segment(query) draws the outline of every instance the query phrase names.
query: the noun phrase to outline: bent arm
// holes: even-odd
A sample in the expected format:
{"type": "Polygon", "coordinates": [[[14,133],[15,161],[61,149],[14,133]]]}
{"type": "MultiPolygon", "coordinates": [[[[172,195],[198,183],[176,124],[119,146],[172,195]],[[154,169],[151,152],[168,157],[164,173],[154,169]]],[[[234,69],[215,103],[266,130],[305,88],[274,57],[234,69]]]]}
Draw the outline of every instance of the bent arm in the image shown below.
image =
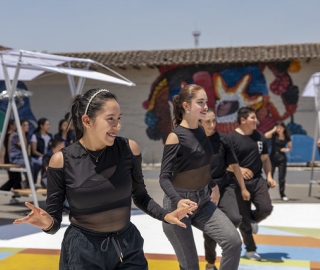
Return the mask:
{"type": "Polygon", "coordinates": [[[235,175],[238,182],[241,190],[245,190],[246,188],[244,181],[244,179],[238,163],[234,163],[236,164],[230,164],[231,167],[234,174],[235,175]]]}
{"type": "Polygon", "coordinates": [[[170,133],[167,139],[166,144],[164,148],[160,174],[160,185],[163,190],[165,193],[175,205],[177,205],[179,201],[183,198],[177,193],[172,184],[172,179],[174,170],[174,166],[178,153],[180,146],[177,135],[174,133],[170,133]]]}
{"type": "Polygon", "coordinates": [[[46,202],[47,206],[46,212],[53,218],[53,225],[50,229],[44,232],[51,234],[55,234],[59,230],[62,219],[63,206],[65,199],[65,173],[63,169],[64,164],[63,160],[63,156],[62,152],[56,152],[50,160],[49,165],[47,172],[47,198],[46,202]]]}
{"type": "Polygon", "coordinates": [[[272,136],[276,131],[276,127],[274,127],[274,128],[264,133],[265,138],[268,139],[272,138],[272,136]]]}
{"type": "Polygon", "coordinates": [[[267,178],[268,179],[272,179],[271,170],[271,164],[268,154],[262,154],[261,157],[264,172],[267,178]]]}
{"type": "Polygon", "coordinates": [[[132,197],[135,204],[138,207],[146,213],[156,219],[163,221],[168,211],[166,211],[150,197],[146,189],[142,172],[142,159],[139,147],[137,143],[129,139],[129,144],[133,155],[133,159],[131,172],[132,180],[132,197]]]}
{"type": "Polygon", "coordinates": [[[285,152],[290,152],[292,149],[292,143],[290,140],[287,144],[287,148],[285,148],[285,152]]]}

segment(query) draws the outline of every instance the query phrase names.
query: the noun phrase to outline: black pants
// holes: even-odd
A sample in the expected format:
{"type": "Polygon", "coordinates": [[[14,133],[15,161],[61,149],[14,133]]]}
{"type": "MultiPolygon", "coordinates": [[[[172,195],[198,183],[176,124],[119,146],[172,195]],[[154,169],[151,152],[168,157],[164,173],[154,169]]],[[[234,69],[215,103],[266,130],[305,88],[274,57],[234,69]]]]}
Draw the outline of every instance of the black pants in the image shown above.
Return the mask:
{"type": "Polygon", "coordinates": [[[285,196],[285,185],[286,179],[285,181],[287,166],[287,160],[285,155],[282,156],[284,156],[283,159],[279,159],[271,156],[270,158],[272,167],[272,177],[273,177],[276,167],[278,167],[278,174],[279,190],[281,198],[285,196]]]}
{"type": "Polygon", "coordinates": [[[144,241],[136,227],[131,222],[125,227],[118,232],[108,233],[97,232],[72,224],[66,230],[62,244],[59,267],[60,270],[114,270],[118,269],[135,270],[147,270],[148,268],[147,261],[143,252],[143,243],[144,241]]]}
{"type": "Polygon", "coordinates": [[[21,189],[21,181],[22,181],[21,177],[21,173],[19,172],[14,172],[8,171],[8,174],[9,180],[0,187],[0,190],[9,191],[12,189],[21,189]]]}
{"type": "Polygon", "coordinates": [[[244,243],[246,247],[247,251],[256,251],[256,246],[253,237],[251,223],[254,222],[258,223],[263,220],[271,214],[273,208],[268,190],[268,186],[266,180],[260,176],[249,180],[245,180],[245,184],[248,191],[251,197],[250,201],[244,201],[241,195],[241,191],[238,185],[236,189],[236,194],[240,213],[242,216],[242,221],[239,227],[244,243]],[[251,211],[251,203],[253,203],[256,209],[251,211]]]}
{"type": "MultiPolygon", "coordinates": [[[[229,178],[227,174],[225,176],[218,186],[219,186],[220,195],[220,199],[218,204],[218,208],[229,218],[236,228],[238,228],[241,222],[242,218],[239,212],[239,210],[235,191],[237,184],[233,178],[229,178]]],[[[216,241],[207,235],[203,233],[204,240],[205,258],[208,263],[214,264],[216,259],[216,245],[217,245],[216,241]]]]}

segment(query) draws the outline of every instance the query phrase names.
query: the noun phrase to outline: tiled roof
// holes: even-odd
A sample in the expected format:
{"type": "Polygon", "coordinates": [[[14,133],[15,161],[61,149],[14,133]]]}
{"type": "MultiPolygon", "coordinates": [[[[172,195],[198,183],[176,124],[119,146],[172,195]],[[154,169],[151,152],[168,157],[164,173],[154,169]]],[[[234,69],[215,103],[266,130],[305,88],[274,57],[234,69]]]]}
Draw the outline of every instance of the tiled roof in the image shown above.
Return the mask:
{"type": "Polygon", "coordinates": [[[9,50],[11,48],[5,47],[0,45],[0,51],[9,50]]]}
{"type": "Polygon", "coordinates": [[[153,67],[163,65],[177,65],[200,64],[210,64],[214,63],[218,64],[229,63],[250,63],[259,62],[282,61],[297,59],[303,59],[320,58],[320,43],[308,43],[306,44],[293,44],[281,45],[259,46],[233,47],[202,48],[194,49],[161,50],[139,51],[125,51],[103,52],[64,53],[58,54],[61,55],[84,58],[89,58],[110,67],[125,67],[129,66],[138,67],[146,66],[153,67]]]}

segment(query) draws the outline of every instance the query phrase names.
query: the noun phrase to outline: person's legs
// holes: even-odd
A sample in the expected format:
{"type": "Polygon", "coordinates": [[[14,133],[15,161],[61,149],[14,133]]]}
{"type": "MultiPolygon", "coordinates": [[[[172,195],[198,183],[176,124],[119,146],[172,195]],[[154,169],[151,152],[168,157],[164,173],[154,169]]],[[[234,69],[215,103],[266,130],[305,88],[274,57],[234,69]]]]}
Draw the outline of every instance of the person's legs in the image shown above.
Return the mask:
{"type": "MultiPolygon", "coordinates": [[[[236,192],[239,210],[242,217],[242,221],[239,227],[241,235],[242,235],[243,241],[246,247],[246,250],[250,252],[256,250],[256,246],[252,235],[252,228],[251,224],[252,220],[251,205],[251,201],[244,201],[241,195],[240,187],[237,187],[236,192]]],[[[252,196],[252,192],[253,182],[252,180],[246,180],[245,182],[247,190],[248,190],[251,196],[252,196]]]]}
{"type": "Polygon", "coordinates": [[[12,180],[10,177],[0,188],[0,190],[6,191],[10,191],[13,185],[12,180]]]}
{"type": "Polygon", "coordinates": [[[20,172],[10,172],[11,177],[12,181],[12,188],[15,189],[21,189],[21,183],[22,179],[21,174],[20,172]]]}
{"type": "Polygon", "coordinates": [[[215,240],[219,245],[222,249],[222,258],[220,264],[220,270],[234,270],[238,269],[239,262],[240,258],[241,248],[241,241],[240,236],[235,227],[223,212],[216,207],[213,202],[209,201],[204,201],[194,214],[192,221],[192,225],[203,231],[203,233],[215,240]]]}
{"type": "Polygon", "coordinates": [[[252,220],[258,223],[259,222],[263,220],[271,214],[273,208],[269,194],[267,181],[261,177],[254,179],[255,183],[254,189],[252,194],[251,195],[251,199],[256,208],[252,213],[252,220]]]}
{"type": "MultiPolygon", "coordinates": [[[[219,187],[220,193],[220,198],[219,202],[218,207],[229,219],[233,223],[236,228],[240,225],[242,218],[239,212],[239,209],[235,192],[236,184],[230,179],[225,178],[224,181],[227,183],[222,184],[220,188],[219,187]]],[[[216,256],[216,250],[215,252],[216,245],[216,241],[210,237],[203,233],[204,241],[205,257],[207,262],[211,265],[215,264],[216,256]]]]}
{"type": "Polygon", "coordinates": [[[33,163],[33,173],[32,171],[33,175],[33,180],[35,184],[37,183],[39,172],[41,171],[42,165],[37,163],[33,163]]]}
{"type": "Polygon", "coordinates": [[[271,169],[271,173],[272,177],[274,177],[274,173],[276,168],[276,166],[275,162],[272,157],[270,157],[271,167],[272,165],[271,169]]]}
{"type": "Polygon", "coordinates": [[[286,196],[285,193],[285,185],[286,169],[287,165],[286,164],[286,160],[282,162],[281,162],[278,167],[279,169],[279,189],[281,198],[285,197],[286,196]]]}
{"type": "Polygon", "coordinates": [[[203,232],[204,242],[205,258],[208,263],[208,264],[213,265],[215,264],[216,258],[216,250],[215,252],[216,246],[216,241],[209,236],[204,233],[203,232]]]}
{"type": "MultiPolygon", "coordinates": [[[[191,225],[191,220],[193,217],[188,218],[183,218],[181,221],[187,225],[187,228],[183,228],[176,225],[174,225],[163,222],[163,230],[174,249],[179,262],[180,268],[182,270],[198,270],[199,268],[198,260],[198,256],[195,244],[192,230],[191,225]]],[[[168,196],[164,195],[163,204],[164,209],[171,211],[175,210],[176,206],[173,206],[168,196]]]]}
{"type": "Polygon", "coordinates": [[[237,229],[238,228],[242,220],[242,216],[240,214],[237,199],[236,192],[236,188],[239,184],[235,183],[233,179],[229,179],[229,184],[221,188],[221,195],[218,207],[229,219],[234,225],[237,229]]]}

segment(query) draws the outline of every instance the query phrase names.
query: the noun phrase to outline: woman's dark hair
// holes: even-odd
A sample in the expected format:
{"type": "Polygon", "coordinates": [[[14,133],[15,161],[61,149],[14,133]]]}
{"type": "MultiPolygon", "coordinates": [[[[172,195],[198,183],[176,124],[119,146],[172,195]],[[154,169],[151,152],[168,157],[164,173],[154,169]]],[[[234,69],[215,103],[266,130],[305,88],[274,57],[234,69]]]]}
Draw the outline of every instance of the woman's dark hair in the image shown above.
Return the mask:
{"type": "Polygon", "coordinates": [[[67,122],[69,121],[70,116],[70,112],[67,112],[64,117],[67,122]]]}
{"type": "Polygon", "coordinates": [[[13,126],[15,124],[15,120],[14,119],[10,119],[8,122],[7,129],[7,133],[11,126],[13,126]]]}
{"type": "Polygon", "coordinates": [[[62,133],[62,127],[63,123],[67,122],[68,124],[68,120],[64,119],[62,119],[59,121],[59,125],[58,132],[61,133],[62,133]]]}
{"type": "MultiPolygon", "coordinates": [[[[290,139],[290,134],[284,122],[279,122],[275,125],[278,126],[282,126],[284,129],[284,134],[285,138],[287,141],[292,139],[290,139]]],[[[275,136],[278,137],[278,133],[276,131],[275,136]]]]}
{"type": "Polygon", "coordinates": [[[49,143],[49,145],[51,146],[51,150],[52,149],[56,147],[61,143],[64,143],[64,140],[62,138],[56,137],[52,139],[51,139],[49,143]]]}
{"type": "Polygon", "coordinates": [[[256,112],[253,108],[249,107],[243,107],[239,109],[237,114],[237,118],[238,124],[241,124],[241,118],[247,119],[250,113],[256,113],[256,112]]]}
{"type": "Polygon", "coordinates": [[[20,126],[21,124],[21,127],[24,122],[28,122],[28,120],[26,119],[20,119],[20,126]]]}
{"type": "Polygon", "coordinates": [[[38,125],[34,132],[35,133],[40,131],[41,130],[41,126],[43,126],[44,125],[47,120],[48,122],[48,119],[44,118],[40,118],[37,123],[38,125]]]}
{"type": "Polygon", "coordinates": [[[115,95],[109,91],[98,88],[99,89],[91,89],[86,92],[82,95],[76,95],[73,99],[71,106],[71,119],[73,123],[76,135],[76,141],[83,137],[84,131],[84,127],[82,121],[82,117],[85,113],[86,109],[88,109],[86,113],[90,119],[94,120],[97,114],[102,108],[106,101],[112,99],[117,100],[115,95]],[[94,96],[92,100],[90,99],[94,96]],[[93,95],[97,94],[96,96],[93,95]],[[89,103],[90,100],[90,105],[89,103]]]}
{"type": "Polygon", "coordinates": [[[204,90],[201,86],[194,84],[190,84],[181,88],[179,94],[174,96],[172,101],[173,105],[173,127],[174,127],[178,126],[181,122],[183,118],[185,111],[182,105],[184,101],[190,104],[192,99],[195,97],[196,93],[200,90],[204,90]]]}

